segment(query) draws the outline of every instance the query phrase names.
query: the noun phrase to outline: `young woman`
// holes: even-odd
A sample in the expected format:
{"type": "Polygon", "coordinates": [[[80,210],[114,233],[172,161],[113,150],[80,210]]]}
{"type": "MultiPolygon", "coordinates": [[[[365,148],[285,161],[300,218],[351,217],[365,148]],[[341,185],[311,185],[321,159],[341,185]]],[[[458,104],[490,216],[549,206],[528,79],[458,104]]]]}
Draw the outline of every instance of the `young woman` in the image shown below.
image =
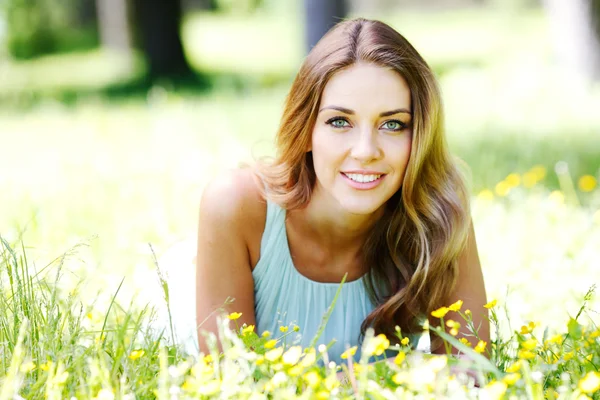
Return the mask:
{"type": "MultiPolygon", "coordinates": [[[[336,342],[328,356],[336,361],[348,346],[360,345],[361,336],[369,326],[392,339],[397,325],[404,335],[421,333],[419,318],[430,318],[431,323],[439,323],[430,316],[431,311],[460,299],[470,309],[481,338],[489,342],[489,326],[485,311],[486,296],[469,209],[469,196],[455,160],[450,156],[445,139],[440,93],[432,70],[408,41],[388,25],[378,21],[355,19],[339,23],[314,47],[302,65],[287,98],[276,141],[278,152],[274,160],[224,174],[211,182],[203,193],[200,209],[196,279],[197,321],[205,321],[200,330],[217,331],[213,311],[223,305],[228,296],[236,299],[226,310],[243,313],[237,323],[255,325],[258,334],[266,330],[280,335],[279,326],[298,326],[297,341],[306,347],[311,341],[344,276],[348,276],[319,343],[336,342]]],[[[444,345],[434,339],[431,352],[444,352],[444,345]]],[[[200,350],[207,351],[203,335],[199,335],[200,350]]],[[[464,327],[458,337],[469,332],[464,327]]]]}

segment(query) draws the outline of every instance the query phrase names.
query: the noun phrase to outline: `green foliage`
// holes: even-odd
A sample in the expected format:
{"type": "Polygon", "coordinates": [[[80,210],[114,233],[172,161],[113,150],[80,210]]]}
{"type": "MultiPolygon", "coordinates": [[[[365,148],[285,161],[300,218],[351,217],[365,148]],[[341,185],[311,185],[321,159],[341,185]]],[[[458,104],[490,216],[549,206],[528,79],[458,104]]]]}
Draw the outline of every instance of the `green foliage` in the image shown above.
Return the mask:
{"type": "Polygon", "coordinates": [[[5,12],[7,19],[7,46],[10,55],[17,59],[30,59],[42,55],[79,49],[86,49],[94,46],[98,43],[97,34],[94,26],[77,26],[77,12],[80,2],[73,0],[6,0],[3,4],[5,8],[5,12]]]}
{"type": "MultiPolygon", "coordinates": [[[[280,399],[303,398],[342,399],[386,398],[537,399],[600,399],[600,329],[586,303],[593,298],[594,286],[589,290],[576,317],[568,322],[566,331],[555,333],[532,322],[503,336],[495,336],[489,346],[481,341],[472,349],[471,342],[477,343],[477,329],[472,325],[471,312],[464,310],[460,301],[431,313],[443,323],[430,329],[444,340],[449,350],[456,348],[455,354],[433,355],[414,350],[408,342],[393,346],[385,336],[367,331],[359,360],[352,359],[356,348],[346,350],[341,366],[327,361],[327,347],[308,348],[287,344],[285,339],[295,328],[282,327],[283,335],[266,332],[259,336],[252,325],[233,329],[227,318],[220,318],[218,335],[208,334],[210,354],[186,354],[178,348],[168,345],[164,337],[148,330],[153,310],[133,304],[123,309],[117,300],[118,290],[108,298],[106,304],[87,303],[78,296],[79,284],[72,288],[60,287],[65,258],[75,255],[74,251],[68,252],[37,272],[29,262],[24,246],[19,250],[0,237],[0,339],[4,345],[0,357],[0,398],[97,399],[194,399],[227,398],[244,399],[267,398],[280,399]],[[458,322],[449,320],[444,325],[444,317],[449,310],[456,311],[473,336],[473,340],[457,340],[454,333],[446,331],[445,326],[455,326],[458,322]]],[[[490,321],[493,327],[502,324],[497,315],[497,300],[484,306],[490,310],[490,321]]],[[[232,312],[228,318],[234,323],[240,315],[232,312]]]]}

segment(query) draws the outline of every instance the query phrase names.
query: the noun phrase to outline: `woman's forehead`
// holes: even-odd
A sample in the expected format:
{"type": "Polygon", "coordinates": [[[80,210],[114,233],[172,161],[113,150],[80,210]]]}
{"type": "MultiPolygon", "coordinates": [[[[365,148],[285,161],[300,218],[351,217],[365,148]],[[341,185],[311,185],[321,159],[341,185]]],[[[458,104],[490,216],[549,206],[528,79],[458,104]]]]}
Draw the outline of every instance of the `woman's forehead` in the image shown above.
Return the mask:
{"type": "Polygon", "coordinates": [[[359,63],[335,73],[326,84],[321,99],[321,108],[332,105],[339,106],[356,111],[385,111],[403,108],[410,110],[411,102],[410,90],[404,78],[398,73],[390,69],[372,64],[359,63]]]}

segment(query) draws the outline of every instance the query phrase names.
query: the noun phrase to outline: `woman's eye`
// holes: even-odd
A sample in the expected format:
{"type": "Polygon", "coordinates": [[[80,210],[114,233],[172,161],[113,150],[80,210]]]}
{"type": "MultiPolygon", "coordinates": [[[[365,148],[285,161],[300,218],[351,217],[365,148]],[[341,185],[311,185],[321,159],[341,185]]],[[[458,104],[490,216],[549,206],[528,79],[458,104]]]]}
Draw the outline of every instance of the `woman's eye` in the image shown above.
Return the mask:
{"type": "Polygon", "coordinates": [[[339,118],[333,118],[325,122],[335,128],[344,128],[349,126],[349,124],[345,119],[339,118]]]}
{"type": "Polygon", "coordinates": [[[394,131],[398,131],[404,129],[407,125],[401,122],[402,121],[395,120],[391,120],[385,122],[382,127],[385,129],[394,131]]]}

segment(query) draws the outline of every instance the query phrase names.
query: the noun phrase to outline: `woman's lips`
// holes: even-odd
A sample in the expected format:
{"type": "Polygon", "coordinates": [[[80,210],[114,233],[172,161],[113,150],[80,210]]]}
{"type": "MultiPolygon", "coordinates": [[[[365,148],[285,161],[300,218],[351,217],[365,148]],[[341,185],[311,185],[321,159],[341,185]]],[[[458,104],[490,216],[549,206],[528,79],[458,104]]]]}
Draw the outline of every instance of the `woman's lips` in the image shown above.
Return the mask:
{"type": "MultiPolygon", "coordinates": [[[[372,189],[378,186],[382,182],[386,175],[387,174],[381,174],[380,178],[367,182],[360,182],[349,177],[347,174],[358,175],[358,174],[345,173],[343,171],[341,174],[343,178],[350,186],[356,189],[361,190],[367,190],[372,189]]],[[[379,175],[377,174],[368,174],[365,176],[372,175],[379,175]]]]}

